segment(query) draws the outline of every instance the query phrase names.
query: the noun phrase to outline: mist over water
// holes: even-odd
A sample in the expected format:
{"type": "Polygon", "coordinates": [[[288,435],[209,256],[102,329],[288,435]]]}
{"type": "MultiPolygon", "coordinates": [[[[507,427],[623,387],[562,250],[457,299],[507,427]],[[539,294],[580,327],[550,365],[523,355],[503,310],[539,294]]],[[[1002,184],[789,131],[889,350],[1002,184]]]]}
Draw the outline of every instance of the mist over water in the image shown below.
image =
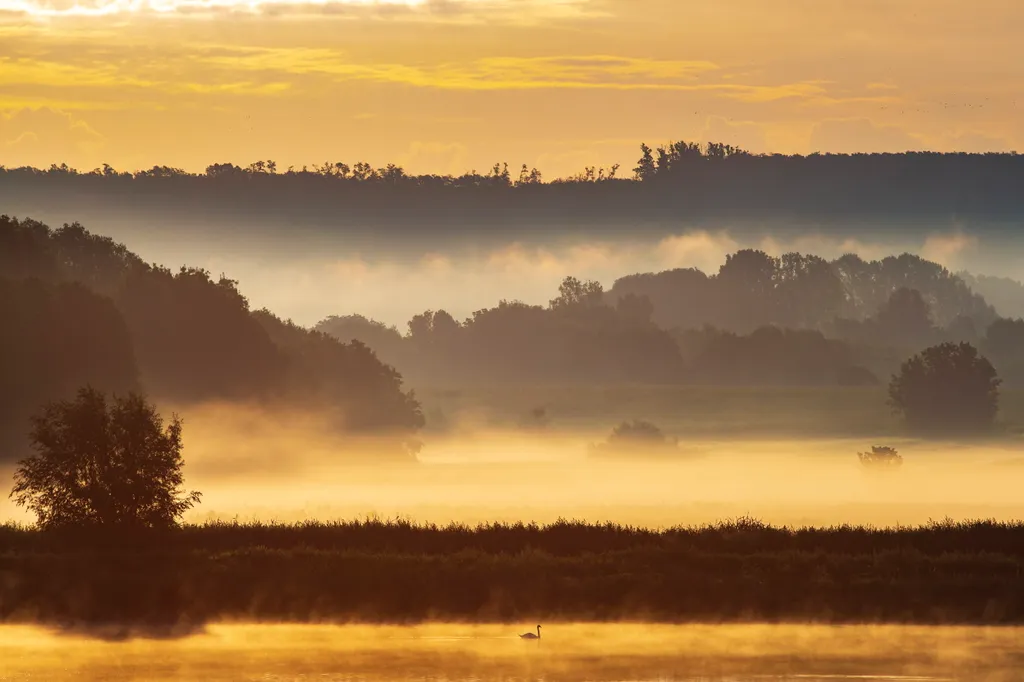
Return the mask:
{"type": "Polygon", "coordinates": [[[231,680],[442,680],[487,682],[501,680],[672,680],[837,679],[1005,681],[1024,679],[1020,629],[1012,628],[781,625],[659,626],[631,623],[597,625],[548,623],[539,641],[522,641],[517,634],[534,629],[532,623],[520,625],[431,624],[413,627],[211,624],[202,633],[177,639],[98,640],[86,634],[71,635],[34,627],[0,626],[0,679],[98,682],[132,680],[179,682],[201,679],[216,682],[231,680]]]}

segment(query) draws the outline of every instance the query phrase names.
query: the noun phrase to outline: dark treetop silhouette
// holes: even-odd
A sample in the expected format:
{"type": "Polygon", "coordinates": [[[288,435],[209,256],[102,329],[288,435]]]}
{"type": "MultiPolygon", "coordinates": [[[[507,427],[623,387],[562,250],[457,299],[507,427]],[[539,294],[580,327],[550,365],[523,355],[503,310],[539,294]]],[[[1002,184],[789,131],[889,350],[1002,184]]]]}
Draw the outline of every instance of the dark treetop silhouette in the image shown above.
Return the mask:
{"type": "Polygon", "coordinates": [[[35,453],[19,462],[11,496],[18,505],[26,506],[36,514],[38,527],[45,529],[94,526],[106,528],[168,528],[174,526],[181,515],[200,500],[201,494],[182,490],[182,421],[175,416],[166,427],[158,413],[142,396],[133,393],[108,401],[102,392],[87,387],[80,390],[74,400],[49,403],[33,419],[31,439],[35,453]]]}
{"type": "Polygon", "coordinates": [[[990,427],[997,413],[1000,381],[991,363],[968,343],[944,343],[926,349],[904,362],[898,375],[894,376],[889,387],[890,403],[895,411],[903,415],[912,427],[932,432],[941,431],[979,431],[990,427]]]}
{"type": "Polygon", "coordinates": [[[717,217],[816,223],[826,230],[839,222],[887,219],[934,228],[936,219],[958,218],[1002,222],[1024,215],[1024,198],[1018,190],[1024,176],[1024,158],[1014,153],[986,154],[949,153],[758,155],[720,143],[671,142],[654,149],[644,145],[631,177],[617,169],[587,168],[572,177],[543,182],[540,172],[523,165],[518,173],[500,162],[484,174],[472,170],[462,175],[411,175],[394,163],[376,169],[365,163],[325,162],[299,168],[280,169],[272,160],[247,164],[213,163],[201,174],[161,165],[131,173],[106,166],[83,172],[56,163],[49,168],[0,168],[0,203],[22,212],[46,206],[63,216],[101,207],[122,214],[165,214],[185,223],[189,216],[218,216],[224,223],[234,216],[249,229],[279,225],[327,225],[352,231],[372,226],[371,232],[466,235],[486,226],[490,231],[524,233],[551,225],[572,223],[619,231],[627,218],[633,226],[669,220],[717,217]]]}
{"type": "Polygon", "coordinates": [[[718,273],[709,276],[693,268],[621,277],[607,293],[600,284],[567,277],[547,307],[505,300],[460,322],[443,310],[429,310],[410,319],[407,334],[360,315],[330,316],[316,327],[343,341],[362,340],[417,384],[447,384],[526,382],[611,382],[728,384],[863,385],[878,383],[876,377],[892,373],[906,356],[928,344],[946,341],[981,342],[998,313],[960,279],[939,265],[909,254],[867,262],[851,254],[832,261],[791,252],[776,259],[760,251],[744,250],[730,255],[718,273]]]}
{"type": "Polygon", "coordinates": [[[185,403],[210,400],[241,400],[269,404],[284,401],[334,410],[339,427],[346,433],[391,434],[401,439],[422,426],[423,419],[415,396],[402,390],[402,377],[362,344],[339,342],[323,334],[296,327],[266,311],[252,312],[234,282],[223,276],[215,280],[205,270],[183,267],[177,272],[143,262],[122,245],[90,233],[77,223],[53,230],[39,222],[0,217],[0,309],[4,322],[0,329],[0,372],[4,387],[0,445],[7,441],[0,458],[12,458],[11,445],[19,442],[29,415],[45,400],[64,398],[86,382],[101,390],[125,390],[141,386],[155,398],[185,403]]]}

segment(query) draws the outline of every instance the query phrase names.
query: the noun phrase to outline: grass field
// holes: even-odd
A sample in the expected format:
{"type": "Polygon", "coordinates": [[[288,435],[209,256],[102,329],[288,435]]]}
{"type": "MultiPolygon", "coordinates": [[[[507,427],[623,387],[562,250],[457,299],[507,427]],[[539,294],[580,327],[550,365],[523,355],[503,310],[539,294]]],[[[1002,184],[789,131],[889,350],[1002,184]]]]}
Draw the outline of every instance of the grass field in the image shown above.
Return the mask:
{"type": "Polygon", "coordinates": [[[1005,624],[1024,622],[1024,524],[953,523],[885,530],[845,527],[793,530],[742,520],[733,523],[655,531],[619,526],[564,522],[548,525],[430,526],[399,522],[308,523],[294,526],[219,524],[185,527],[162,537],[135,538],[74,535],[56,536],[11,526],[0,528],[0,617],[9,622],[201,622],[221,620],[408,622],[429,621],[567,621],[571,620],[904,622],[1005,624]]]}
{"type": "MultiPolygon", "coordinates": [[[[667,432],[682,437],[764,437],[769,436],[806,437],[862,437],[898,436],[904,433],[903,425],[886,404],[886,387],[852,388],[728,388],[661,386],[614,386],[602,387],[530,386],[526,387],[441,389],[429,387],[417,390],[427,418],[427,432],[449,429],[462,425],[504,427],[528,424],[531,410],[544,407],[550,430],[609,430],[622,420],[649,419],[667,432]]],[[[1024,431],[1024,391],[1004,391],[994,436],[1017,435],[1024,431]]]]}

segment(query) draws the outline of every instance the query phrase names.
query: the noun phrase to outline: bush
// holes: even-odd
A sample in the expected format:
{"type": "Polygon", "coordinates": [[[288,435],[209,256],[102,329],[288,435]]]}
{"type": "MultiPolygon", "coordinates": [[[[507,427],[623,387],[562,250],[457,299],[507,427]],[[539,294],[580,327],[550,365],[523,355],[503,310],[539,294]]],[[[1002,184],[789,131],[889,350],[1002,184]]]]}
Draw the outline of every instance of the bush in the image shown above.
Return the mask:
{"type": "Polygon", "coordinates": [[[899,467],[903,464],[903,459],[896,449],[888,446],[873,446],[870,452],[859,452],[858,457],[861,463],[865,466],[874,469],[894,469],[899,467]]]}
{"type": "Polygon", "coordinates": [[[646,454],[664,454],[678,452],[678,442],[676,438],[669,438],[655,425],[649,422],[641,420],[635,420],[631,422],[623,422],[616,426],[604,443],[595,445],[592,449],[594,454],[616,455],[641,453],[646,454]]]}

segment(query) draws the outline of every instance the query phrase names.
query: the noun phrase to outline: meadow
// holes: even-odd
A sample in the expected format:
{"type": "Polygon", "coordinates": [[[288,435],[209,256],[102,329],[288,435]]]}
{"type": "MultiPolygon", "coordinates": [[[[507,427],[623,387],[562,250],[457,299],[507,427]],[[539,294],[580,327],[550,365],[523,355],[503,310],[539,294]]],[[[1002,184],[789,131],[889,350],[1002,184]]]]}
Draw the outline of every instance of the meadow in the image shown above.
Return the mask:
{"type": "MultiPolygon", "coordinates": [[[[547,386],[531,384],[518,386],[434,387],[416,388],[427,419],[427,434],[464,425],[498,427],[529,425],[531,409],[544,408],[551,428],[567,430],[609,430],[622,420],[647,419],[684,441],[688,437],[756,437],[781,436],[798,438],[823,437],[877,437],[906,435],[904,426],[887,405],[887,387],[734,387],[622,385],[593,386],[547,386]]],[[[1024,431],[1024,391],[1003,389],[994,437],[1017,436],[1024,431]]]]}

